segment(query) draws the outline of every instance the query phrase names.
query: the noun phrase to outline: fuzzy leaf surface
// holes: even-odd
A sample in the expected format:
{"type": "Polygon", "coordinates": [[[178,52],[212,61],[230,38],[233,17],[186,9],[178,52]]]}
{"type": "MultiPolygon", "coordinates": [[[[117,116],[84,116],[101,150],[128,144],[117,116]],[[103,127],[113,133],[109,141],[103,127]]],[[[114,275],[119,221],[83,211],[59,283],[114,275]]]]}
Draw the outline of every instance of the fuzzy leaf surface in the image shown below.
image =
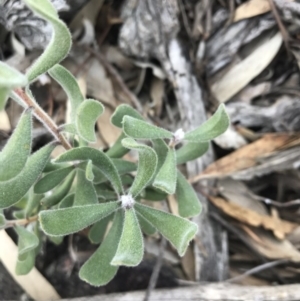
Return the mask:
{"type": "Polygon", "coordinates": [[[129,116],[124,116],[123,121],[123,127],[124,133],[128,136],[132,138],[139,139],[170,139],[174,136],[173,135],[172,133],[164,129],[150,124],[142,120],[137,119],[129,116]]]}
{"type": "Polygon", "coordinates": [[[110,202],[108,203],[80,206],[68,208],[48,210],[46,211],[41,211],[39,215],[39,219],[41,223],[42,230],[47,234],[53,236],[61,236],[66,235],[77,232],[91,225],[112,213],[120,207],[119,202],[110,202]]]}
{"type": "Polygon", "coordinates": [[[76,117],[76,125],[77,131],[80,137],[86,141],[91,142],[96,142],[95,128],[95,124],[100,115],[104,112],[104,108],[102,104],[98,101],[91,99],[87,99],[82,103],[81,103],[77,110],[76,117]]]}
{"type": "Polygon", "coordinates": [[[34,188],[34,192],[37,194],[41,194],[45,193],[49,191],[58,185],[74,170],[74,166],[69,166],[64,168],[58,169],[48,173],[44,176],[35,184],[34,188]]]}
{"type": "Polygon", "coordinates": [[[103,241],[100,246],[90,258],[86,262],[81,268],[79,272],[79,277],[90,284],[96,286],[101,286],[106,284],[113,279],[117,272],[119,266],[114,266],[110,264],[111,261],[114,256],[121,236],[123,223],[123,213],[120,209],[115,215],[112,226],[109,231],[107,235],[103,241]]]}
{"type": "Polygon", "coordinates": [[[121,158],[130,151],[122,145],[122,140],[127,137],[123,132],[122,132],[118,138],[112,146],[106,153],[110,158],[121,158]]]}
{"type": "Polygon", "coordinates": [[[22,115],[15,130],[1,152],[0,153],[0,181],[6,181],[18,175],[24,167],[30,154],[31,150],[32,126],[32,110],[28,108],[22,115]]]}
{"type": "Polygon", "coordinates": [[[34,194],[32,187],[29,192],[28,200],[26,203],[25,209],[24,210],[25,218],[27,218],[31,216],[34,211],[35,213],[38,209],[40,205],[40,202],[43,197],[43,195],[34,194]]]}
{"type": "Polygon", "coordinates": [[[127,148],[137,150],[139,154],[139,159],[137,173],[133,183],[129,191],[132,196],[135,197],[144,189],[151,180],[155,172],[157,164],[157,155],[153,149],[145,145],[137,143],[134,139],[130,138],[126,138],[122,140],[123,146],[127,148]]]}
{"type": "Polygon", "coordinates": [[[98,199],[93,183],[86,178],[85,173],[85,172],[79,169],[77,171],[77,178],[76,189],[75,193],[74,206],[78,206],[96,204],[98,203],[98,199]]]}
{"type": "Polygon", "coordinates": [[[41,201],[42,206],[51,207],[57,204],[61,201],[62,201],[64,197],[68,194],[73,183],[75,175],[75,171],[72,171],[66,178],[64,182],[62,183],[56,188],[55,189],[51,195],[44,197],[41,201]]]}
{"type": "Polygon", "coordinates": [[[194,223],[186,219],[158,210],[152,208],[138,203],[136,203],[135,206],[136,211],[140,214],[160,232],[177,250],[179,255],[183,256],[188,246],[190,241],[194,238],[198,230],[198,226],[194,223]]]}
{"type": "Polygon", "coordinates": [[[6,222],[5,215],[4,217],[3,211],[0,210],[0,229],[5,226],[6,222]]]}
{"type": "Polygon", "coordinates": [[[176,156],[175,149],[173,148],[169,148],[166,158],[163,164],[157,174],[154,180],[153,185],[155,187],[167,193],[168,194],[174,194],[176,189],[177,173],[176,160],[176,156]]]}
{"type": "Polygon", "coordinates": [[[143,118],[138,111],[137,111],[130,106],[126,104],[120,104],[116,109],[114,113],[111,117],[111,123],[117,127],[122,128],[123,126],[122,121],[123,123],[123,117],[126,116],[130,116],[136,119],[143,120],[143,118]]]}
{"type": "Polygon", "coordinates": [[[72,125],[75,124],[76,120],[76,114],[78,107],[82,104],[84,100],[84,96],[82,94],[76,79],[67,69],[62,66],[57,64],[57,65],[53,66],[48,72],[51,77],[61,85],[66,93],[69,100],[71,104],[71,119],[72,125]]]}
{"type": "Polygon", "coordinates": [[[39,76],[47,71],[66,57],[71,47],[71,35],[66,25],[60,20],[56,11],[50,1],[46,0],[24,0],[25,4],[35,13],[47,21],[50,22],[53,27],[53,35],[50,42],[47,47],[43,53],[33,64],[28,70],[26,74],[28,81],[31,82],[39,76]]]}
{"type": "Polygon", "coordinates": [[[92,182],[94,180],[95,176],[93,170],[93,164],[91,160],[89,160],[86,166],[85,175],[85,176],[87,180],[92,182]]]}
{"type": "Polygon", "coordinates": [[[176,151],[176,157],[177,165],[186,163],[190,161],[194,160],[200,157],[206,153],[209,147],[209,142],[203,142],[201,143],[188,143],[184,145],[176,151]]]}
{"type": "Polygon", "coordinates": [[[74,203],[75,195],[74,193],[71,193],[69,194],[63,198],[63,199],[59,204],[59,209],[72,207],[74,203]]]}
{"type": "Polygon", "coordinates": [[[103,240],[108,224],[112,218],[112,215],[110,215],[95,223],[91,228],[88,235],[90,241],[95,244],[99,244],[103,240]]]}
{"type": "Polygon", "coordinates": [[[182,174],[179,170],[177,174],[176,199],[178,203],[178,208],[180,216],[188,218],[189,217],[197,216],[201,211],[201,205],[199,200],[195,191],[191,185],[182,174]]]}
{"type": "Polygon", "coordinates": [[[224,133],[227,129],[230,123],[230,121],[227,112],[226,112],[224,104],[221,104],[218,108],[216,112],[205,122],[197,128],[196,129],[185,134],[185,136],[184,140],[192,142],[204,142],[209,141],[215,138],[224,133]]]}
{"type": "Polygon", "coordinates": [[[88,147],[77,147],[79,148],[72,149],[63,154],[56,159],[56,162],[66,162],[71,161],[82,160],[86,161],[91,160],[95,166],[99,168],[104,175],[111,183],[117,194],[123,194],[123,189],[120,177],[118,173],[116,168],[111,160],[106,154],[99,150],[88,147]]]}
{"type": "Polygon", "coordinates": [[[37,237],[33,232],[29,231],[23,227],[19,226],[16,226],[15,229],[18,235],[18,255],[21,256],[30,251],[31,250],[35,249],[38,246],[39,242],[38,238],[37,237]]]}
{"type": "Polygon", "coordinates": [[[121,236],[116,253],[111,262],[112,265],[116,265],[118,266],[122,265],[129,266],[137,266],[141,262],[143,258],[144,250],[143,238],[140,227],[134,208],[130,208],[132,209],[125,210],[125,214],[123,227],[121,236]]]}
{"type": "Polygon", "coordinates": [[[142,232],[147,235],[152,235],[156,233],[157,232],[155,227],[152,226],[152,224],[150,224],[145,218],[144,219],[142,215],[138,214],[137,215],[137,216],[142,232]]]}
{"type": "Polygon", "coordinates": [[[0,182],[0,208],[6,208],[11,206],[15,204],[28,192],[30,188],[36,181],[42,172],[44,167],[46,164],[56,144],[48,144],[30,156],[21,172],[15,177],[10,180],[4,182],[0,182]]]}

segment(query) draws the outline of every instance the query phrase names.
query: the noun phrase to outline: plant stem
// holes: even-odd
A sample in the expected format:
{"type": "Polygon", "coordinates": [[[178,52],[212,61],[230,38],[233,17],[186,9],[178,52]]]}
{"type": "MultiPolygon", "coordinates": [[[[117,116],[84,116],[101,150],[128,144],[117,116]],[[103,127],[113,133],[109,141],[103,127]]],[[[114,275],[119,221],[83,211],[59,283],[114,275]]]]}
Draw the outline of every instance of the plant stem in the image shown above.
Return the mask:
{"type": "Polygon", "coordinates": [[[13,91],[28,105],[28,107],[34,108],[34,114],[52,134],[61,144],[66,150],[71,149],[72,147],[65,137],[63,135],[59,130],[57,126],[54,122],[41,107],[26,94],[22,89],[18,88],[13,91]]]}
{"type": "Polygon", "coordinates": [[[38,220],[38,215],[34,215],[36,216],[29,217],[28,219],[10,220],[6,221],[6,223],[4,227],[4,229],[12,227],[16,225],[18,225],[22,226],[26,225],[30,223],[38,220]]]}

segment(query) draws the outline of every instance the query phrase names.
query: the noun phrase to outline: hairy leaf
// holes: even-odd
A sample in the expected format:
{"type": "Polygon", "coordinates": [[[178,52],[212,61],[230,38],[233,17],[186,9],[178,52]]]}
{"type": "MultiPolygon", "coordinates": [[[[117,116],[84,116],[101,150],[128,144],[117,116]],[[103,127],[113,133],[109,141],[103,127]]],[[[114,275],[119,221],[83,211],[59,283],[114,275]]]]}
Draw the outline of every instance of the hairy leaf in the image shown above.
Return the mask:
{"type": "Polygon", "coordinates": [[[103,240],[108,224],[112,218],[112,215],[110,215],[97,222],[92,226],[89,232],[88,236],[91,242],[95,244],[99,244],[103,240]]]}
{"type": "Polygon", "coordinates": [[[17,262],[16,264],[15,271],[16,275],[25,275],[29,273],[34,266],[35,262],[35,258],[36,254],[35,250],[32,250],[21,256],[18,256],[17,262]]]}
{"type": "Polygon", "coordinates": [[[63,154],[55,160],[58,162],[63,162],[79,160],[84,160],[86,161],[91,160],[96,167],[98,167],[105,176],[111,183],[113,187],[118,194],[123,194],[123,189],[120,177],[118,173],[116,168],[110,158],[105,154],[102,151],[88,147],[77,147],[79,148],[72,149],[63,154]]]}
{"type": "Polygon", "coordinates": [[[78,107],[76,117],[76,126],[79,136],[83,139],[89,142],[96,142],[95,128],[95,124],[99,116],[104,112],[104,108],[102,104],[98,101],[91,99],[87,99],[78,107]]]}
{"type": "Polygon", "coordinates": [[[176,157],[177,165],[186,163],[187,162],[194,160],[200,157],[206,153],[209,147],[209,143],[207,142],[204,142],[200,143],[188,143],[184,145],[176,151],[176,157]]]}
{"type": "Polygon", "coordinates": [[[134,208],[130,208],[132,209],[125,210],[125,214],[123,228],[121,237],[118,246],[116,253],[111,262],[112,265],[116,265],[118,266],[122,265],[129,266],[136,266],[142,261],[143,257],[144,249],[143,238],[137,217],[134,208]]]}
{"type": "Polygon", "coordinates": [[[166,158],[168,153],[169,149],[168,145],[166,144],[164,140],[160,139],[154,139],[153,141],[152,139],[153,148],[157,154],[158,160],[156,171],[156,175],[160,169],[165,161],[166,158]]]}
{"type": "Polygon", "coordinates": [[[173,135],[172,133],[164,129],[150,124],[142,120],[137,119],[129,116],[124,116],[123,121],[123,127],[124,133],[130,137],[137,139],[172,139],[173,135]]]}
{"type": "Polygon", "coordinates": [[[176,156],[175,149],[170,147],[165,160],[165,161],[155,177],[153,184],[153,186],[169,194],[174,194],[176,189],[177,173],[176,160],[176,156]]]}
{"type": "Polygon", "coordinates": [[[195,191],[191,185],[182,174],[179,170],[177,173],[177,175],[176,198],[178,203],[178,207],[180,216],[185,217],[192,217],[197,215],[200,214],[201,210],[201,205],[199,200],[195,191]]]}
{"type": "Polygon", "coordinates": [[[0,110],[4,109],[6,101],[8,97],[8,95],[11,89],[25,86],[27,83],[27,78],[21,73],[17,70],[11,67],[5,63],[0,61],[0,110]]]}
{"type": "Polygon", "coordinates": [[[122,140],[123,146],[127,148],[137,150],[139,154],[139,160],[137,172],[136,176],[132,185],[129,192],[135,198],[147,185],[151,180],[155,172],[157,163],[157,157],[155,151],[151,148],[145,145],[137,143],[136,141],[130,138],[126,138],[122,140]]]}
{"type": "Polygon", "coordinates": [[[0,210],[0,229],[5,226],[6,222],[6,220],[2,210],[0,210]]]}
{"type": "Polygon", "coordinates": [[[62,182],[74,169],[74,167],[73,166],[69,166],[64,168],[58,169],[48,173],[37,182],[34,187],[34,192],[37,194],[42,194],[52,189],[62,182]]]}
{"type": "Polygon", "coordinates": [[[94,179],[95,178],[93,170],[93,164],[91,160],[89,160],[86,166],[85,175],[85,176],[87,180],[92,182],[94,179]]]}
{"type": "Polygon", "coordinates": [[[37,14],[52,24],[54,31],[53,35],[50,42],[47,47],[43,53],[34,63],[28,70],[26,74],[29,82],[31,82],[39,76],[47,71],[52,67],[58,63],[65,58],[69,51],[71,46],[71,35],[66,25],[58,18],[58,14],[53,6],[50,1],[46,0],[24,0],[25,4],[32,10],[37,14]]]}
{"type": "Polygon", "coordinates": [[[115,215],[112,226],[107,235],[103,241],[100,246],[90,258],[86,262],[81,268],[79,272],[79,277],[90,284],[95,286],[99,286],[104,285],[111,281],[115,275],[118,269],[118,266],[112,266],[110,263],[115,254],[122,232],[123,218],[123,213],[120,209],[115,215]]]}
{"type": "Polygon", "coordinates": [[[156,233],[157,232],[155,227],[153,227],[145,218],[144,219],[142,215],[138,214],[137,215],[137,216],[142,232],[147,235],[152,235],[156,233]]]}
{"type": "Polygon", "coordinates": [[[143,120],[143,118],[138,111],[137,111],[130,106],[126,104],[122,104],[118,106],[114,113],[111,117],[111,123],[117,127],[122,128],[123,126],[122,124],[124,115],[125,116],[130,116],[136,119],[143,120]]]}
{"type": "Polygon", "coordinates": [[[104,188],[102,184],[98,185],[93,186],[95,187],[98,198],[101,198],[107,200],[114,200],[118,198],[118,197],[114,191],[108,189],[105,184],[105,187],[104,188]]]}
{"type": "Polygon", "coordinates": [[[153,201],[161,201],[166,199],[168,194],[159,190],[154,189],[150,187],[149,187],[145,189],[140,195],[143,199],[153,201]]]}
{"type": "Polygon", "coordinates": [[[68,194],[73,183],[75,175],[75,171],[72,171],[67,177],[64,182],[60,184],[57,188],[55,188],[52,194],[43,198],[41,201],[41,204],[46,207],[51,207],[57,204],[61,201],[62,201],[64,197],[68,194]]]}
{"type": "Polygon", "coordinates": [[[0,181],[6,181],[14,177],[21,172],[24,167],[29,156],[31,151],[32,125],[32,110],[28,108],[22,115],[15,130],[6,144],[4,148],[0,154],[0,181]]]}
{"type": "Polygon", "coordinates": [[[183,256],[187,248],[189,243],[195,236],[199,227],[194,223],[188,220],[165,212],[158,210],[152,208],[138,203],[136,203],[135,206],[136,211],[140,214],[160,232],[166,239],[170,241],[173,246],[177,249],[179,255],[183,256]]]}
{"type": "Polygon", "coordinates": [[[127,137],[123,132],[122,132],[118,138],[113,145],[106,153],[110,158],[121,158],[130,151],[126,148],[122,146],[122,140],[127,137]]]}
{"type": "Polygon", "coordinates": [[[205,122],[197,128],[196,129],[185,134],[185,136],[184,140],[192,142],[202,142],[209,141],[215,138],[224,133],[227,129],[230,123],[224,104],[221,104],[213,116],[212,116],[205,122]]]}
{"type": "Polygon", "coordinates": [[[76,118],[76,113],[78,108],[84,100],[84,96],[82,94],[78,84],[75,78],[67,69],[62,66],[57,64],[57,65],[53,66],[48,72],[52,78],[54,78],[63,88],[66,93],[69,100],[71,104],[71,119],[72,125],[74,124],[75,126],[76,118]]]}
{"type": "Polygon", "coordinates": [[[77,178],[76,189],[75,193],[74,206],[78,206],[96,204],[98,203],[98,199],[93,183],[86,179],[85,172],[79,169],[77,171],[77,178]]]}
{"type": "Polygon", "coordinates": [[[80,206],[69,208],[58,209],[43,211],[40,212],[39,217],[41,224],[42,230],[47,234],[53,236],[59,236],[66,235],[77,232],[89,226],[107,216],[119,208],[120,208],[120,202],[110,202],[108,203],[80,206]]]}
{"type": "Polygon", "coordinates": [[[63,199],[59,204],[59,209],[72,207],[74,202],[75,197],[75,193],[71,193],[69,194],[63,198],[63,199]]]}
{"type": "Polygon", "coordinates": [[[42,148],[29,157],[24,168],[22,170],[17,176],[8,181],[0,182],[0,208],[6,208],[11,206],[15,204],[28,192],[30,188],[36,181],[42,172],[44,167],[48,160],[51,153],[55,146],[55,144],[49,144],[42,148]]]}
{"type": "Polygon", "coordinates": [[[34,211],[35,213],[38,209],[40,205],[40,202],[43,197],[43,195],[34,194],[32,187],[29,192],[28,200],[26,204],[25,211],[24,209],[25,218],[27,218],[31,216],[34,211]]]}

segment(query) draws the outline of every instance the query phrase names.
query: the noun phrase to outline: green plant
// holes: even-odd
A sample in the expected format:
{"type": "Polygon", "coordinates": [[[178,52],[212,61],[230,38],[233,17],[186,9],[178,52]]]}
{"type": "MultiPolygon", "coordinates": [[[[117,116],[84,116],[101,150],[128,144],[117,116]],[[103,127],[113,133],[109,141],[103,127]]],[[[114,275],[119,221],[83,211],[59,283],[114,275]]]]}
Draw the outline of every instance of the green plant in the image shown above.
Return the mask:
{"type": "Polygon", "coordinates": [[[228,128],[229,120],[223,105],[219,107],[215,114],[203,124],[191,132],[185,133],[180,129],[174,133],[150,124],[135,110],[127,105],[120,105],[112,115],[111,122],[117,127],[122,128],[123,132],[113,146],[106,152],[87,146],[89,142],[96,142],[95,123],[104,110],[103,105],[97,100],[85,99],[71,73],[58,63],[67,55],[71,45],[71,37],[65,24],[60,21],[56,12],[48,0],[24,0],[28,7],[43,18],[52,23],[54,30],[53,38],[45,51],[24,75],[0,62],[0,104],[3,109],[8,96],[22,105],[25,109],[16,129],[0,154],[0,228],[14,227],[19,238],[18,243],[19,252],[16,272],[21,275],[28,273],[34,265],[35,257],[40,247],[40,238],[43,232],[56,242],[61,241],[61,237],[77,232],[89,227],[89,238],[92,243],[100,243],[100,247],[82,266],[79,274],[82,279],[93,285],[99,286],[107,283],[114,277],[120,265],[135,266],[141,262],[144,250],[142,233],[150,235],[158,231],[176,248],[180,256],[184,254],[189,243],[194,237],[197,231],[197,225],[187,219],[199,214],[201,210],[200,203],[195,192],[177,166],[202,156],[208,149],[209,141],[221,134],[228,128]],[[29,84],[44,72],[48,72],[50,76],[60,84],[65,91],[71,103],[71,122],[58,127],[51,119],[37,104],[30,91],[29,84]],[[56,140],[31,155],[32,125],[33,115],[39,119],[52,134],[56,140]],[[176,194],[180,217],[143,205],[143,200],[154,201],[164,200],[168,194],[176,194]],[[138,164],[121,159],[131,149],[139,154],[138,164]],[[67,151],[55,159],[50,159],[51,152],[59,142],[67,151]],[[3,209],[11,207],[19,209],[14,211],[15,220],[5,220],[3,209]],[[134,171],[136,176],[130,178],[123,176],[134,171]]]}

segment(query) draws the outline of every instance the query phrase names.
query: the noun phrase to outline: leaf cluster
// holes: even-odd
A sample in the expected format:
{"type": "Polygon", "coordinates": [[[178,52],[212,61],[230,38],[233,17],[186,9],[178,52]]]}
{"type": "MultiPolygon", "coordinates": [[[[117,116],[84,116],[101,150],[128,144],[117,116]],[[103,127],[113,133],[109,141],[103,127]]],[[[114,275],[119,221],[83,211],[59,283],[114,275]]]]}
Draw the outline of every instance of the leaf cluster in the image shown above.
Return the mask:
{"type": "Polygon", "coordinates": [[[185,133],[180,129],[174,133],[151,124],[144,119],[138,112],[128,105],[120,105],[111,117],[112,124],[122,129],[122,133],[113,146],[106,152],[88,145],[96,141],[95,123],[104,111],[104,107],[99,101],[85,98],[81,93],[76,80],[71,73],[58,63],[67,55],[71,45],[70,33],[64,23],[59,19],[56,11],[48,0],[24,0],[31,10],[52,24],[54,31],[52,39],[45,51],[24,75],[2,63],[0,67],[0,105],[4,106],[8,95],[20,103],[22,99],[11,90],[26,86],[27,96],[36,104],[27,85],[46,71],[65,91],[71,104],[71,118],[69,123],[59,127],[59,133],[73,142],[73,147],[55,159],[49,157],[58,142],[51,143],[32,154],[31,150],[32,132],[32,119],[35,114],[35,109],[29,108],[25,109],[14,132],[0,154],[0,210],[13,206],[16,220],[6,222],[4,212],[0,212],[0,228],[12,223],[19,238],[18,243],[19,252],[16,272],[21,275],[28,273],[34,265],[35,257],[39,250],[43,233],[58,244],[62,237],[87,228],[91,243],[100,244],[97,250],[82,266],[79,273],[80,278],[95,286],[104,285],[112,279],[120,266],[136,266],[142,261],[144,252],[144,235],[151,235],[158,232],[167,239],[182,257],[197,232],[197,225],[187,219],[200,214],[201,205],[193,188],[182,173],[178,170],[177,166],[200,157],[208,150],[209,141],[223,133],[230,123],[223,104],[220,106],[213,116],[195,130],[185,133]],[[155,209],[149,205],[145,205],[144,201],[164,201],[169,194],[174,194],[178,202],[179,216],[155,209]],[[123,158],[130,150],[138,154],[138,164],[127,161],[123,158]],[[20,224],[29,224],[26,228],[20,224]]]}

